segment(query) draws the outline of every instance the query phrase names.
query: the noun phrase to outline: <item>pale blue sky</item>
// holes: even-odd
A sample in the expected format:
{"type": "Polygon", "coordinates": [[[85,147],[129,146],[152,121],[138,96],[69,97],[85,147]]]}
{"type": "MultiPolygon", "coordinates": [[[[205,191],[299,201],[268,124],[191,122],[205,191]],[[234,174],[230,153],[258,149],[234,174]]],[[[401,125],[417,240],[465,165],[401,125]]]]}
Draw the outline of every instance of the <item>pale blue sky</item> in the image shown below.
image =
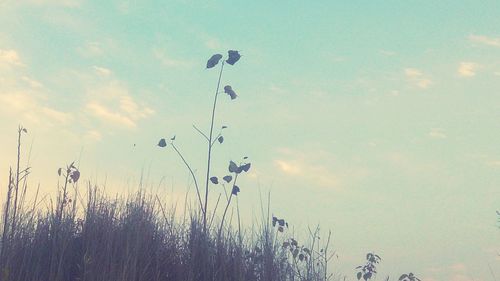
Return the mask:
{"type": "Polygon", "coordinates": [[[206,130],[218,71],[205,69],[206,60],[213,54],[237,48],[243,56],[235,66],[226,68],[222,83],[231,84],[240,96],[234,101],[222,96],[216,124],[228,126],[224,144],[216,149],[214,174],[223,174],[229,160],[249,156],[253,164],[252,172],[241,181],[240,208],[247,222],[259,214],[259,191],[272,190],[272,212],[289,220],[299,233],[308,225],[321,224],[323,230],[332,229],[339,257],[334,266],[342,273],[354,277],[354,268],[369,250],[381,254],[380,277],[412,271],[424,280],[493,280],[488,266],[500,277],[500,231],[496,226],[495,210],[500,209],[500,4],[496,1],[270,1],[156,1],[0,0],[0,179],[4,179],[15,158],[15,133],[18,123],[28,128],[27,147],[32,144],[32,187],[41,182],[44,193],[54,192],[58,167],[79,158],[83,179],[106,184],[111,191],[126,192],[134,188],[143,168],[148,171],[151,185],[166,179],[160,189],[179,199],[188,184],[188,174],[172,150],[156,148],[157,139],[177,134],[177,143],[203,177],[204,142],[191,127],[192,123],[206,130]]]}

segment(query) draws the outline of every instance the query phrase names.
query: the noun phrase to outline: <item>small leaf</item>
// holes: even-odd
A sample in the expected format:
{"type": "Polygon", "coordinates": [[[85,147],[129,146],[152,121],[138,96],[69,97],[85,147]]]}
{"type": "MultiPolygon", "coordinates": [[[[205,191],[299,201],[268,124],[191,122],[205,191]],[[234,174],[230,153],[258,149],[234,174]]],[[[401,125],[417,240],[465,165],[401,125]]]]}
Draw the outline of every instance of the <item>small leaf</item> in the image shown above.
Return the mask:
{"type": "Polygon", "coordinates": [[[70,177],[73,183],[76,183],[80,177],[80,172],[78,170],[74,170],[71,174],[70,177]]]}
{"type": "Polygon", "coordinates": [[[362,272],[358,272],[357,275],[357,279],[360,280],[362,275],[362,272]]]}
{"type": "Polygon", "coordinates": [[[219,136],[218,139],[217,139],[220,144],[222,144],[224,140],[223,136],[219,136]]]}
{"type": "Polygon", "coordinates": [[[249,168],[250,170],[251,164],[252,163],[248,163],[244,165],[243,165],[239,168],[242,168],[240,169],[246,172],[248,172],[249,168]]]}
{"type": "Polygon", "coordinates": [[[279,226],[278,229],[279,232],[283,232],[284,230],[285,229],[281,226],[279,226]]]}
{"type": "Polygon", "coordinates": [[[299,254],[299,260],[302,261],[304,260],[304,254],[300,253],[302,254],[299,254]]]}
{"type": "Polygon", "coordinates": [[[25,128],[24,128],[21,130],[25,133],[27,133],[27,129],[25,128]]]}
{"type": "Polygon", "coordinates": [[[234,185],[232,189],[232,194],[234,195],[238,195],[238,192],[240,192],[240,188],[238,186],[234,185]]]}
{"type": "Polygon", "coordinates": [[[226,175],[228,176],[224,176],[223,179],[225,181],[228,183],[231,182],[232,178],[232,176],[230,175],[226,175]]]}
{"type": "Polygon", "coordinates": [[[234,91],[230,85],[226,85],[224,88],[224,92],[230,96],[232,101],[233,100],[236,99],[237,95],[234,91]]]}
{"type": "Polygon", "coordinates": [[[283,219],[279,219],[278,222],[279,225],[283,227],[284,225],[285,227],[285,220],[283,219]]]}
{"type": "Polygon", "coordinates": [[[238,169],[238,166],[232,161],[231,160],[228,168],[229,172],[233,173],[237,173],[238,169]]]}
{"type": "Polygon", "coordinates": [[[206,68],[212,68],[218,64],[220,60],[221,58],[222,60],[222,55],[220,54],[214,54],[207,62],[206,68]]]}
{"type": "Polygon", "coordinates": [[[229,50],[228,53],[228,59],[226,61],[228,64],[233,65],[239,60],[241,56],[238,51],[234,50],[229,50]]]}
{"type": "Polygon", "coordinates": [[[62,168],[59,168],[58,171],[58,175],[61,176],[62,172],[62,168]]]}
{"type": "Polygon", "coordinates": [[[162,147],[166,147],[167,144],[166,143],[165,138],[164,140],[163,138],[159,141],[158,146],[164,148],[162,147]]]}
{"type": "Polygon", "coordinates": [[[364,274],[363,278],[364,280],[368,280],[372,277],[372,273],[370,272],[368,272],[364,274]]]}
{"type": "Polygon", "coordinates": [[[218,184],[219,182],[218,183],[218,178],[215,176],[214,176],[210,178],[210,181],[214,184],[218,184]]]}
{"type": "Polygon", "coordinates": [[[173,141],[177,138],[176,137],[175,135],[169,140],[173,141]]]}
{"type": "Polygon", "coordinates": [[[245,160],[249,158],[246,156],[242,158],[245,160]]]}
{"type": "Polygon", "coordinates": [[[224,126],[221,127],[221,129],[226,129],[228,127],[224,125],[224,126]]]}

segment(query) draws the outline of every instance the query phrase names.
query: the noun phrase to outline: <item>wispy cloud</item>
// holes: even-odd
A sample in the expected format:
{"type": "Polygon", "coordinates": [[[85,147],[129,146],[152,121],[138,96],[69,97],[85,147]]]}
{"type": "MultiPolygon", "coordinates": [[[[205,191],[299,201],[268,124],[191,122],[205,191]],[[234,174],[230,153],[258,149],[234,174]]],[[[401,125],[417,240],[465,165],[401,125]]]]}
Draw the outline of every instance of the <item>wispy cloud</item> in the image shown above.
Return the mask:
{"type": "Polygon", "coordinates": [[[500,38],[496,37],[490,37],[482,35],[470,35],[469,38],[469,40],[475,43],[491,46],[496,47],[500,47],[500,38]]]}
{"type": "Polygon", "coordinates": [[[479,66],[477,63],[469,62],[461,62],[457,70],[458,74],[463,77],[472,77],[476,75],[476,70],[477,70],[479,66]]]}
{"type": "Polygon", "coordinates": [[[188,61],[186,61],[174,58],[164,50],[155,48],[153,51],[153,54],[156,59],[158,59],[161,64],[167,67],[177,67],[190,65],[188,61]]]}
{"type": "Polygon", "coordinates": [[[333,188],[337,189],[340,188],[340,179],[328,166],[324,165],[313,156],[312,153],[308,155],[286,148],[280,149],[281,157],[274,160],[275,167],[282,173],[296,180],[303,180],[307,182],[315,184],[322,187],[333,188]]]}
{"type": "Polygon", "coordinates": [[[118,81],[111,81],[106,85],[92,90],[87,94],[90,98],[85,107],[87,113],[103,122],[117,125],[129,128],[135,128],[140,120],[148,118],[156,112],[144,103],[138,103],[131,95],[127,87],[118,81]]]}
{"type": "Polygon", "coordinates": [[[97,74],[99,74],[101,76],[108,76],[113,73],[112,72],[110,69],[98,66],[93,66],[93,68],[97,74]]]}
{"type": "Polygon", "coordinates": [[[409,82],[418,87],[424,89],[428,88],[432,83],[432,80],[425,75],[419,70],[414,68],[406,68],[405,70],[404,68],[404,73],[407,78],[409,82]]]}
{"type": "Polygon", "coordinates": [[[8,49],[0,49],[0,66],[4,65],[5,66],[21,66],[23,65],[20,58],[18,53],[16,50],[8,49]]]}

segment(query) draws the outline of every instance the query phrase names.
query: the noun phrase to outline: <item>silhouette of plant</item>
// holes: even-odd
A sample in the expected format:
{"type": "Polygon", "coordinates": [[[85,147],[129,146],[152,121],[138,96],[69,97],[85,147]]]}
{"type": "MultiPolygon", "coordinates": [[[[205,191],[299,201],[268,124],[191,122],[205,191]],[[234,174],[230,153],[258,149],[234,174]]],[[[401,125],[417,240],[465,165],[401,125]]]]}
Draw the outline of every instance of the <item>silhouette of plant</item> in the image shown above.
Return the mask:
{"type": "MultiPolygon", "coordinates": [[[[207,62],[206,66],[207,70],[213,68],[220,63],[220,69],[218,77],[216,89],[213,101],[212,111],[210,121],[209,133],[207,134],[194,125],[193,127],[207,142],[207,155],[206,174],[204,195],[203,199],[196,175],[188,162],[175,144],[175,136],[170,139],[170,145],[178,155],[189,171],[194,183],[197,195],[199,205],[203,218],[203,230],[206,231],[207,227],[208,204],[209,196],[209,187],[210,183],[215,184],[219,184],[220,182],[218,177],[211,175],[212,161],[212,149],[217,143],[222,144],[224,141],[223,130],[228,127],[222,126],[217,134],[214,133],[215,119],[219,94],[226,93],[232,101],[238,96],[231,86],[227,85],[223,87],[223,92],[219,91],[221,87],[221,80],[225,64],[234,65],[242,57],[237,50],[229,50],[227,58],[223,61],[223,55],[219,54],[212,55],[207,62]]],[[[246,161],[248,157],[244,157],[242,162],[238,165],[234,162],[230,160],[229,169],[229,175],[224,176],[222,179],[225,183],[231,184],[231,193],[226,196],[227,203],[222,216],[222,220],[219,229],[219,233],[222,229],[227,211],[231,203],[233,196],[237,196],[240,191],[240,187],[235,184],[240,173],[247,172],[250,168],[251,164],[246,161]]],[[[159,147],[163,148],[167,146],[167,142],[163,137],[158,143],[159,147]]],[[[215,215],[219,201],[218,199],[213,211],[215,215]]],[[[210,224],[214,218],[212,217],[210,224]]]]}
{"type": "Polygon", "coordinates": [[[402,274],[399,278],[398,280],[401,281],[421,281],[421,279],[417,278],[413,273],[409,273],[407,274],[402,274]]]}
{"type": "Polygon", "coordinates": [[[365,256],[367,261],[365,265],[361,265],[355,268],[359,270],[357,273],[357,278],[359,281],[362,277],[365,281],[370,279],[377,273],[376,268],[377,264],[379,264],[381,260],[380,256],[373,253],[369,253],[365,256]]]}

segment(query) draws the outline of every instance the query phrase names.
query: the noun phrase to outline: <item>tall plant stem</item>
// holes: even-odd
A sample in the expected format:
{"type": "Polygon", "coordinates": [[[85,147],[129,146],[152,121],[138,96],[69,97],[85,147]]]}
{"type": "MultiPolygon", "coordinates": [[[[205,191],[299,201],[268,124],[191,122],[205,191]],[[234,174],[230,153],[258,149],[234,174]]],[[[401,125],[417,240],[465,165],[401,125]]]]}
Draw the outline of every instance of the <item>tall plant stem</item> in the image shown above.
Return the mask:
{"type": "Polygon", "coordinates": [[[208,203],[209,187],[209,183],[211,163],[211,158],[213,134],[214,123],[216,110],[217,101],[220,85],[223,70],[224,66],[224,61],[222,61],[221,67],[218,79],[217,87],[216,88],[213,106],[212,111],[210,129],[208,144],[207,168],[205,188],[205,196],[204,207],[205,211],[203,214],[203,228],[204,232],[206,231],[207,217],[208,203]]]}
{"type": "Polygon", "coordinates": [[[197,193],[197,197],[198,197],[201,209],[204,216],[205,218],[206,210],[203,205],[200,193],[199,188],[196,177],[191,167],[185,159],[182,154],[177,148],[172,141],[171,144],[173,148],[181,159],[185,165],[188,169],[193,179],[194,183],[197,193]]]}
{"type": "Polygon", "coordinates": [[[14,233],[16,226],[16,220],[18,204],[18,196],[20,177],[20,167],[21,139],[21,135],[23,131],[23,127],[19,125],[18,134],[17,157],[16,175],[15,190],[14,201],[13,212],[12,233],[14,233]]]}
{"type": "Polygon", "coordinates": [[[229,197],[227,201],[227,203],[223,213],[221,221],[221,225],[219,226],[218,237],[220,239],[221,234],[223,227],[226,215],[229,207],[231,203],[231,200],[233,196],[234,195],[233,190],[236,185],[237,179],[238,179],[238,175],[237,173],[233,182],[229,197]]]}

